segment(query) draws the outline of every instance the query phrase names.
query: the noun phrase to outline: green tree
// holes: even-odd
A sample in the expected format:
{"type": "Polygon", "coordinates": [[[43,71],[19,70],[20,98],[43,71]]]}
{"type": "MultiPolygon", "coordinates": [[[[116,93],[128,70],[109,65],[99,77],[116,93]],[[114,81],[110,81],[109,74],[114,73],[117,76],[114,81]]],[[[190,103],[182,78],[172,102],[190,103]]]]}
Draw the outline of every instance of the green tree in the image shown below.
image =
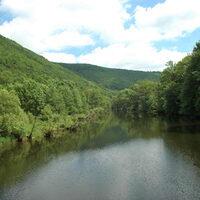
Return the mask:
{"type": "Polygon", "coordinates": [[[45,106],[46,102],[46,88],[48,88],[44,85],[32,80],[28,80],[23,83],[24,84],[18,85],[16,86],[16,90],[18,94],[21,104],[21,106],[24,110],[25,112],[29,112],[34,116],[33,125],[29,135],[29,138],[32,138],[32,135],[36,124],[37,118],[41,113],[45,106]]]}
{"type": "Polygon", "coordinates": [[[133,92],[131,89],[123,89],[125,90],[120,91],[118,95],[113,99],[112,108],[117,111],[124,112],[128,112],[132,110],[132,103],[134,102],[131,102],[130,98],[133,92]]]}
{"type": "Polygon", "coordinates": [[[14,93],[13,91],[9,92],[8,91],[4,89],[0,89],[0,137],[6,137],[8,136],[13,137],[17,139],[19,139],[26,133],[27,129],[26,129],[29,122],[28,121],[28,117],[20,107],[20,102],[18,98],[14,93]]]}
{"type": "Polygon", "coordinates": [[[200,111],[199,108],[200,108],[199,104],[200,92],[199,94],[200,86],[200,42],[198,42],[194,48],[190,58],[190,62],[185,74],[184,84],[182,90],[181,98],[182,102],[182,111],[181,109],[182,114],[186,115],[190,115],[199,116],[200,111]]]}
{"type": "Polygon", "coordinates": [[[160,96],[163,106],[163,111],[169,115],[178,115],[180,114],[181,106],[181,90],[182,90],[185,77],[185,72],[187,68],[190,61],[190,56],[186,56],[186,57],[176,64],[169,62],[166,64],[167,68],[163,71],[160,77],[160,94],[163,94],[160,96]]]}
{"type": "Polygon", "coordinates": [[[155,96],[156,86],[157,88],[157,83],[151,81],[145,80],[141,81],[140,81],[132,85],[131,88],[133,91],[131,98],[131,100],[133,103],[133,110],[137,112],[154,112],[155,110],[155,105],[157,104],[156,100],[157,100],[155,96]]]}
{"type": "Polygon", "coordinates": [[[126,89],[121,91],[117,97],[115,99],[113,105],[113,109],[119,110],[125,112],[139,112],[154,113],[158,110],[156,110],[157,106],[157,100],[156,95],[157,83],[151,81],[145,80],[144,80],[136,83],[131,86],[130,89],[126,89]]]}

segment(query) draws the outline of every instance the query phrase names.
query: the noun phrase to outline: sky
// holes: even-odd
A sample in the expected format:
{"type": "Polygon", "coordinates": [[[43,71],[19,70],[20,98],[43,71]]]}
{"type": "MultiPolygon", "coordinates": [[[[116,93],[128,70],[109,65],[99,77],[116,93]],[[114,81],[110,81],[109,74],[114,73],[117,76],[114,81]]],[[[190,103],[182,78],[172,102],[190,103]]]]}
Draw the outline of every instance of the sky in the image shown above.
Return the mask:
{"type": "Polygon", "coordinates": [[[17,42],[27,48],[43,56],[51,61],[70,63],[87,63],[112,68],[117,68],[150,71],[162,71],[165,67],[165,63],[170,60],[177,62],[189,53],[191,53],[194,46],[200,39],[200,17],[199,0],[101,0],[0,0],[0,34],[17,42]]]}

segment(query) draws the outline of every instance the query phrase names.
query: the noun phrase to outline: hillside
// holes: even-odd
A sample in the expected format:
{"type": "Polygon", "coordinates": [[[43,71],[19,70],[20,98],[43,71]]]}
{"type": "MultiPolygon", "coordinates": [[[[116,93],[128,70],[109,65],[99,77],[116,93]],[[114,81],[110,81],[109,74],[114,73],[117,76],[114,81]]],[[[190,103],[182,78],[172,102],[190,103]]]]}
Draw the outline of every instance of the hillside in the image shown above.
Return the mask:
{"type": "Polygon", "coordinates": [[[25,134],[32,138],[32,134],[36,133],[38,135],[50,133],[54,130],[61,128],[67,128],[76,125],[79,118],[84,119],[91,115],[103,110],[109,106],[112,93],[108,90],[100,87],[95,83],[87,80],[79,76],[73,72],[57,64],[48,61],[48,60],[25,48],[15,42],[0,35],[0,141],[5,138],[14,138],[21,139],[25,134]]]}
{"type": "Polygon", "coordinates": [[[69,82],[71,81],[78,84],[80,86],[87,86],[98,87],[98,86],[82,78],[70,70],[64,68],[57,64],[50,62],[46,59],[23,47],[14,41],[8,39],[0,35],[0,84],[6,84],[16,82],[22,82],[28,78],[32,79],[41,83],[47,83],[50,79],[59,80],[66,80],[69,82]]]}
{"type": "Polygon", "coordinates": [[[160,72],[150,72],[138,71],[119,69],[114,69],[96,66],[97,65],[83,64],[72,64],[58,63],[61,65],[68,69],[69,69],[88,80],[95,82],[101,85],[106,88],[108,88],[114,90],[120,90],[128,87],[135,82],[146,79],[149,80],[155,81],[159,81],[159,78],[160,72]]]}
{"type": "Polygon", "coordinates": [[[96,88],[102,92],[106,95],[111,95],[112,91],[104,89],[97,84],[93,82],[89,81],[73,72],[70,70],[49,61],[43,57],[23,47],[19,44],[11,40],[0,35],[0,85],[5,85],[15,83],[21,83],[28,79],[32,79],[40,83],[45,84],[49,84],[51,81],[56,82],[63,81],[69,85],[71,84],[75,87],[80,88],[96,88]]]}

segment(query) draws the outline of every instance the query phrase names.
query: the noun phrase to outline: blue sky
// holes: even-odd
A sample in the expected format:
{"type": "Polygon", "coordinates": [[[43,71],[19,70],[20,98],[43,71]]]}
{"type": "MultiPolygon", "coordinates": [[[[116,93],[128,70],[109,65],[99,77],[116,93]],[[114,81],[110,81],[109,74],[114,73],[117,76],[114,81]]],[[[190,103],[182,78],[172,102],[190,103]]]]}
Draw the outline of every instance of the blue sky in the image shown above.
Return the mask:
{"type": "Polygon", "coordinates": [[[99,1],[89,0],[10,0],[0,0],[0,34],[16,41],[22,45],[28,48],[52,61],[71,63],[88,63],[113,68],[118,68],[149,71],[162,70],[165,68],[165,63],[170,60],[177,62],[191,52],[196,42],[200,40],[200,17],[199,4],[198,0],[103,0],[99,1]]]}

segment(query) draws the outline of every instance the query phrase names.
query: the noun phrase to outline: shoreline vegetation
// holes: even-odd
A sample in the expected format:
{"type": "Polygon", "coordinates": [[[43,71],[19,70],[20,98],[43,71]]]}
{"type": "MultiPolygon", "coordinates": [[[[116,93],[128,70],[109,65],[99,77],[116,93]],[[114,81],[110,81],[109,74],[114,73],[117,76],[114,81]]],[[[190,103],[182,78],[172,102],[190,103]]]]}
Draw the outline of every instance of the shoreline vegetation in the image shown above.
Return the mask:
{"type": "Polygon", "coordinates": [[[34,125],[38,128],[35,128],[34,132],[31,138],[30,139],[29,134],[25,134],[18,138],[12,137],[10,137],[0,138],[0,146],[5,144],[19,142],[19,143],[24,142],[29,142],[33,140],[42,139],[42,138],[45,139],[52,138],[61,137],[68,134],[68,133],[72,133],[76,134],[85,124],[86,123],[90,123],[95,121],[99,121],[103,115],[109,111],[99,108],[91,111],[90,113],[86,114],[76,114],[71,116],[71,121],[72,121],[70,125],[65,127],[64,126],[56,127],[56,125],[53,126],[44,132],[42,132],[43,128],[40,123],[41,122],[37,122],[38,124],[34,125]]]}
{"type": "Polygon", "coordinates": [[[53,130],[57,130],[66,129],[72,131],[76,129],[80,121],[86,120],[90,118],[103,110],[110,108],[110,102],[107,97],[97,88],[85,88],[85,89],[74,86],[69,87],[66,83],[60,82],[53,86],[48,84],[42,84],[33,80],[27,80],[22,83],[7,85],[0,89],[0,143],[7,141],[10,138],[20,141],[25,137],[31,140],[33,136],[40,136],[44,134],[47,137],[51,137],[53,130]]]}

